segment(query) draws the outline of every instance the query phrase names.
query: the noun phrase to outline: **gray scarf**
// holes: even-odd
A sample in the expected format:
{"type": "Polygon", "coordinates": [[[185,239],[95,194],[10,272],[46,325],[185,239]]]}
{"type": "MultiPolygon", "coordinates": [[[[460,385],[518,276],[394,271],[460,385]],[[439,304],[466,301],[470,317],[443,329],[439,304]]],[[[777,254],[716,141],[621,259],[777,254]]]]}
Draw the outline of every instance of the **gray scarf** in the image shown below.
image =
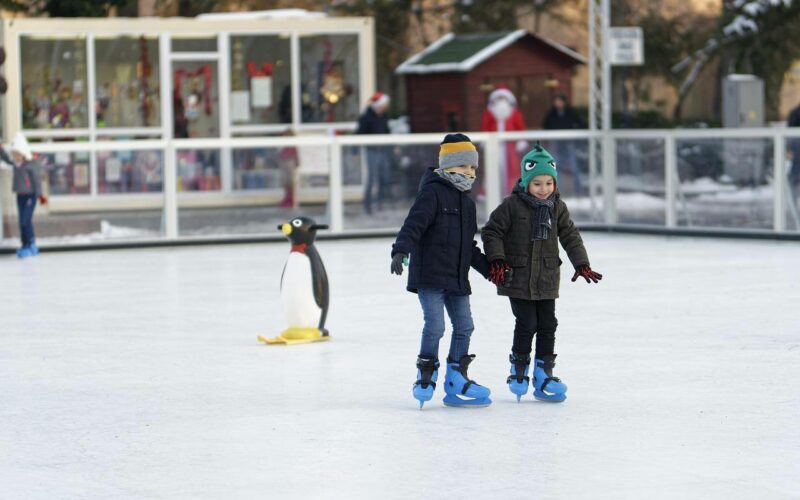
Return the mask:
{"type": "Polygon", "coordinates": [[[526,192],[522,191],[517,193],[521,198],[525,202],[534,209],[534,215],[532,223],[532,241],[541,240],[547,240],[549,236],[549,232],[553,226],[555,197],[551,195],[548,199],[542,200],[533,196],[526,192]]]}
{"type": "Polygon", "coordinates": [[[453,172],[448,172],[441,168],[436,168],[434,172],[449,182],[462,193],[470,190],[476,178],[459,173],[453,172]]]}

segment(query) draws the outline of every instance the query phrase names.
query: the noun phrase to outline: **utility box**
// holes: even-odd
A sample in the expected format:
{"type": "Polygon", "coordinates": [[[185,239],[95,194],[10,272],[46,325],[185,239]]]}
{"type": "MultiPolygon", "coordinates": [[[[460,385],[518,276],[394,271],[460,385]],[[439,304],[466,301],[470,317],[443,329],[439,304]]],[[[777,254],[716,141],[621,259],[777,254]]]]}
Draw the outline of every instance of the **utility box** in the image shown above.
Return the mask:
{"type": "MultiPolygon", "coordinates": [[[[723,127],[730,128],[764,127],[764,81],[755,75],[739,74],[731,74],[724,78],[722,84],[723,127]]],[[[724,173],[738,185],[758,186],[765,182],[765,162],[767,158],[767,150],[771,144],[763,139],[724,139],[723,157],[724,173]]]]}
{"type": "Polygon", "coordinates": [[[737,74],[730,74],[723,79],[723,127],[728,128],[751,127],[764,127],[764,84],[763,80],[753,75],[737,74]]]}

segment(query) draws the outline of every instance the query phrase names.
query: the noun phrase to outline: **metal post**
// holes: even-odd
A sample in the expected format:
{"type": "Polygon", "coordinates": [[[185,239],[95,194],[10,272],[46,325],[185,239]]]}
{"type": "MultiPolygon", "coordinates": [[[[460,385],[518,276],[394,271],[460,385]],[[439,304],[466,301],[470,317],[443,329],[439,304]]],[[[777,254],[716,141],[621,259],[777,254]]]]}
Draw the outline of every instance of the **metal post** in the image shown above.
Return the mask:
{"type": "Polygon", "coordinates": [[[672,134],[668,134],[665,138],[664,142],[665,154],[665,222],[667,228],[673,228],[677,226],[677,162],[675,144],[675,138],[672,134]]]}
{"type": "Polygon", "coordinates": [[[329,201],[328,212],[330,215],[330,228],[332,233],[337,234],[343,232],[343,215],[344,209],[343,205],[342,164],[342,147],[336,136],[332,136],[329,148],[330,160],[329,185],[329,201]]]}
{"type": "MultiPolygon", "coordinates": [[[[218,33],[218,50],[219,56],[217,70],[219,97],[218,101],[219,111],[219,125],[220,137],[226,139],[231,137],[230,101],[231,91],[231,87],[230,83],[231,77],[230,68],[229,33],[218,33]]],[[[220,154],[221,169],[220,172],[221,190],[226,193],[232,192],[233,182],[233,173],[232,150],[229,146],[221,149],[220,154]]]]}
{"type": "Polygon", "coordinates": [[[487,220],[492,210],[500,204],[502,200],[502,187],[500,181],[499,161],[500,151],[500,142],[497,133],[490,133],[486,142],[483,158],[483,162],[486,200],[487,214],[487,220]]]}
{"type": "Polygon", "coordinates": [[[786,186],[787,182],[785,165],[786,161],[786,137],[780,132],[777,131],[773,137],[773,161],[774,165],[773,169],[774,207],[774,231],[781,232],[786,230],[786,205],[787,201],[786,194],[786,186]]]}
{"type": "Polygon", "coordinates": [[[604,210],[604,220],[606,224],[611,225],[616,224],[618,220],[616,202],[616,178],[617,174],[616,163],[616,146],[614,137],[610,133],[610,131],[605,131],[602,140],[603,144],[602,151],[603,156],[602,163],[603,168],[604,210]]]}
{"type": "Polygon", "coordinates": [[[177,239],[179,231],[178,226],[177,185],[176,152],[172,140],[168,140],[164,153],[164,174],[163,178],[164,200],[163,216],[164,224],[164,236],[168,239],[177,239]]]}

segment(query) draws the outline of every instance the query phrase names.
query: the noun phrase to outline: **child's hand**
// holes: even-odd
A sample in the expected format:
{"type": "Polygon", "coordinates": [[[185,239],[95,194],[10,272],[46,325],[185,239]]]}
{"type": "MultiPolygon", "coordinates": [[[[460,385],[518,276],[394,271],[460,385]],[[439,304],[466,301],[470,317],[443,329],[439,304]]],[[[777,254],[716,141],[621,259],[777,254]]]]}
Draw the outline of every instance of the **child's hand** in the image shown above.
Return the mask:
{"type": "Polygon", "coordinates": [[[597,283],[603,278],[602,274],[596,272],[591,269],[589,265],[585,265],[577,268],[571,280],[573,283],[577,280],[579,276],[584,278],[587,283],[593,282],[597,283]]]}
{"type": "Polygon", "coordinates": [[[506,286],[507,283],[511,276],[512,269],[506,260],[498,259],[490,263],[489,281],[498,286],[506,286]]]}
{"type": "Polygon", "coordinates": [[[403,264],[407,262],[407,254],[397,252],[392,258],[391,269],[392,274],[402,275],[403,271],[403,264]]]}
{"type": "Polygon", "coordinates": [[[39,203],[43,205],[46,205],[48,201],[48,199],[47,197],[43,195],[39,195],[38,198],[39,203]]]}

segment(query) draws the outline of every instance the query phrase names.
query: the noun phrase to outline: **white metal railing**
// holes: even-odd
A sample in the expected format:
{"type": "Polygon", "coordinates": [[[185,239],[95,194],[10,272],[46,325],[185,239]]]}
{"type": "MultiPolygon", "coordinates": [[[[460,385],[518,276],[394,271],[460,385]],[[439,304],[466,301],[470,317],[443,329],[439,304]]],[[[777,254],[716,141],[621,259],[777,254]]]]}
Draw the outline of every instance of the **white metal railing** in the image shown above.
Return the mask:
{"type": "MultiPolygon", "coordinates": [[[[467,135],[482,148],[480,169],[484,169],[486,204],[489,211],[501,202],[502,194],[498,158],[504,141],[569,140],[587,141],[602,150],[600,167],[590,163],[589,196],[595,209],[596,187],[602,187],[602,223],[611,226],[620,225],[617,204],[617,145],[620,141],[663,140],[664,192],[664,227],[671,230],[678,227],[681,190],[678,168],[678,144],[682,141],[757,139],[772,141],[772,180],[773,210],[772,231],[779,233],[787,231],[787,208],[794,219],[798,219],[786,176],[786,147],[790,139],[800,140],[800,129],[782,128],[615,130],[607,134],[583,130],[531,131],[496,133],[474,132],[467,135]]],[[[36,153],[87,152],[94,156],[98,152],[126,152],[148,150],[161,151],[163,160],[163,194],[153,196],[163,196],[163,238],[174,239],[179,238],[178,217],[179,200],[187,194],[177,192],[177,153],[188,150],[217,150],[223,156],[237,149],[316,146],[328,148],[330,163],[327,167],[329,186],[327,208],[331,233],[345,234],[342,156],[343,148],[379,145],[405,146],[414,145],[438,145],[444,134],[375,135],[317,135],[218,139],[212,138],[194,139],[32,143],[31,148],[36,153]]],[[[99,211],[112,195],[97,196],[96,186],[91,190],[99,211]]],[[[97,161],[91,160],[91,182],[97,183],[97,161]]],[[[221,168],[231,168],[231,161],[220,161],[221,168]]],[[[53,200],[66,199],[72,195],[53,195],[53,200]]],[[[431,157],[431,165],[437,160],[431,157]]]]}

